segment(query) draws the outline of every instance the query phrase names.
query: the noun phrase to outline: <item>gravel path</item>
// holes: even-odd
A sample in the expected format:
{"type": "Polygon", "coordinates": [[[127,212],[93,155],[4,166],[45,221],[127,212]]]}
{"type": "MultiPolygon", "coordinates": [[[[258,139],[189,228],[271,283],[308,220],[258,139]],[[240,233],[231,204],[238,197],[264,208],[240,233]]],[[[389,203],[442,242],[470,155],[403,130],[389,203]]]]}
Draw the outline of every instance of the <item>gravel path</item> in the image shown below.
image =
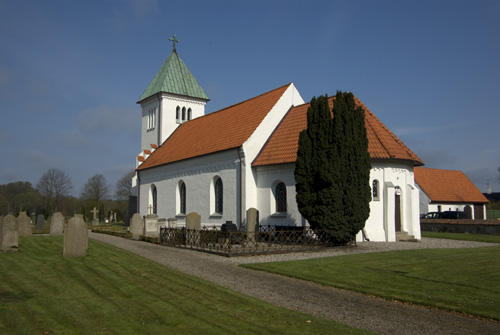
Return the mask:
{"type": "Polygon", "coordinates": [[[162,246],[144,242],[130,240],[103,234],[89,233],[90,238],[127,250],[184,273],[201,278],[246,295],[280,306],[375,332],[381,334],[500,334],[500,324],[416,306],[392,302],[370,296],[323,286],[312,283],[239,267],[238,264],[256,262],[270,262],[283,260],[302,259],[360,253],[377,252],[390,250],[436,248],[461,248],[497,245],[486,243],[423,238],[419,243],[402,242],[392,243],[370,242],[358,243],[357,247],[336,248],[323,252],[297,253],[277,255],[229,258],[188,250],[162,246]]]}

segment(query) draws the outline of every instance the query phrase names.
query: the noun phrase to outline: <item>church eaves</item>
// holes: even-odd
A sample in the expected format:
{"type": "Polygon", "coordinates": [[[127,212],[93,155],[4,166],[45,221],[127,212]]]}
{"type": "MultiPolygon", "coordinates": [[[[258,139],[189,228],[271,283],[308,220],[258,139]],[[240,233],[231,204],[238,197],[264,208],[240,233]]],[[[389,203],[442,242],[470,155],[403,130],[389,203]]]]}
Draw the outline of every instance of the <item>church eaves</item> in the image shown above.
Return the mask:
{"type": "Polygon", "coordinates": [[[138,167],[138,171],[209,154],[239,147],[251,136],[262,121],[283,95],[291,83],[258,96],[223,109],[194,119],[181,124],[163,144],[157,149],[138,167]]]}
{"type": "MultiPolygon", "coordinates": [[[[305,104],[293,108],[289,111],[252,164],[252,166],[260,166],[289,163],[295,163],[297,157],[298,141],[299,135],[301,131],[307,128],[307,110],[310,104],[305,104]]],[[[372,113],[360,100],[355,97],[355,102],[357,106],[361,106],[365,111],[365,123],[367,131],[368,142],[368,150],[372,159],[391,159],[412,161],[415,166],[423,165],[423,162],[372,113]]],[[[329,98],[329,102],[330,108],[333,108],[333,98],[329,98]]]]}
{"type": "Polygon", "coordinates": [[[179,56],[174,48],[171,53],[154,78],[144,92],[138,101],[139,102],[158,93],[162,92],[176,94],[184,96],[197,98],[205,100],[210,100],[202,88],[179,56]]]}

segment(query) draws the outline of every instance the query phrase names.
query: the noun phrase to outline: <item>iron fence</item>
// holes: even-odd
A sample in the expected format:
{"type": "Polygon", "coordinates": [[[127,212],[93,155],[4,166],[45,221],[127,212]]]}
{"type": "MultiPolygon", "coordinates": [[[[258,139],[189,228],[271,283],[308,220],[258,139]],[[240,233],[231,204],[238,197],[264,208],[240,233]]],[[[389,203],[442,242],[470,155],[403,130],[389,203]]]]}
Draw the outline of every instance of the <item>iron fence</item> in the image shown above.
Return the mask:
{"type": "Polygon", "coordinates": [[[165,245],[191,249],[223,255],[230,257],[233,256],[266,254],[316,250],[333,246],[328,240],[329,230],[312,230],[308,228],[298,227],[261,226],[254,232],[240,231],[228,232],[224,232],[215,227],[205,228],[200,230],[181,228],[161,228],[160,233],[160,244],[165,245]]]}

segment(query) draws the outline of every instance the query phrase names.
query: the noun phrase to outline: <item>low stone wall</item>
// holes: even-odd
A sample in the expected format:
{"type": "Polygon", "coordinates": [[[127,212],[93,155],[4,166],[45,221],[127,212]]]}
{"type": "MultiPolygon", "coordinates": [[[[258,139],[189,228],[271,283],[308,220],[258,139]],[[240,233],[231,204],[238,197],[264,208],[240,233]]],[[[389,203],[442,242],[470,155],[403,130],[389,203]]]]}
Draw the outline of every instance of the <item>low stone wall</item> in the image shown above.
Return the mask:
{"type": "Polygon", "coordinates": [[[483,220],[461,219],[420,219],[421,230],[424,231],[440,232],[459,233],[482,234],[495,235],[500,235],[500,220],[483,220]]]}

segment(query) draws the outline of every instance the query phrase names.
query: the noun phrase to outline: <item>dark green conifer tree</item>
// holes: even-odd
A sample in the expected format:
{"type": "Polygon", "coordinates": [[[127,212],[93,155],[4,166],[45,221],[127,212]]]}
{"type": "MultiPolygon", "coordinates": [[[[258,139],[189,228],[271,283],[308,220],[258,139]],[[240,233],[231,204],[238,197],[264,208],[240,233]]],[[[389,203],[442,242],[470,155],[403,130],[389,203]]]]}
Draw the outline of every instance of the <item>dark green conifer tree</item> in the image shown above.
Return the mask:
{"type": "Polygon", "coordinates": [[[351,93],[337,92],[334,102],[334,116],[332,120],[327,96],[312,99],[307,115],[308,127],[299,135],[299,146],[295,171],[297,202],[300,212],[309,222],[312,229],[326,229],[330,231],[329,240],[335,243],[344,244],[354,239],[356,234],[364,227],[365,222],[369,215],[369,202],[371,198],[371,191],[369,183],[370,163],[366,130],[364,122],[364,110],[355,106],[354,98],[351,93]]]}

